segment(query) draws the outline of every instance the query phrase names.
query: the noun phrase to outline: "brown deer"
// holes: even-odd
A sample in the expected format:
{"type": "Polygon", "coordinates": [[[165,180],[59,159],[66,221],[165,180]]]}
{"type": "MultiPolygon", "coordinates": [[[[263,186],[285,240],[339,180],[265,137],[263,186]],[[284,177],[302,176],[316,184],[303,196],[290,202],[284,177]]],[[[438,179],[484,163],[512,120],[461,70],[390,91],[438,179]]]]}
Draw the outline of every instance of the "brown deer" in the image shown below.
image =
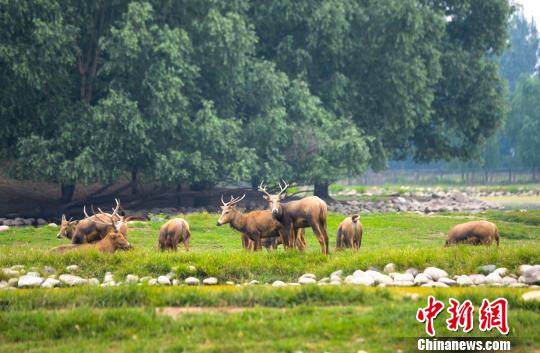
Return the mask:
{"type": "Polygon", "coordinates": [[[353,248],[357,250],[360,248],[362,240],[363,231],[363,227],[359,220],[359,215],[353,215],[350,217],[348,217],[339,224],[336,239],[336,249],[353,248]]]}
{"type": "Polygon", "coordinates": [[[163,225],[160,229],[159,240],[159,247],[161,251],[169,249],[177,251],[177,246],[181,238],[186,251],[189,251],[189,243],[191,235],[189,225],[187,221],[181,218],[176,218],[170,220],[163,225]]]}
{"type": "Polygon", "coordinates": [[[67,238],[71,240],[72,239],[76,229],[78,222],[77,220],[73,221],[71,217],[68,221],[67,219],[65,215],[66,214],[63,214],[61,220],[60,226],[60,230],[57,235],[57,238],[60,239],[63,237],[67,238]]]}
{"type": "Polygon", "coordinates": [[[217,226],[221,226],[225,224],[229,224],[234,229],[240,232],[244,249],[257,251],[261,250],[263,242],[269,245],[269,248],[273,248],[274,241],[268,239],[283,238],[283,229],[280,223],[273,219],[271,212],[266,210],[260,211],[254,211],[243,214],[235,208],[235,205],[245,198],[245,194],[241,197],[237,198],[231,197],[230,202],[225,202],[222,195],[221,200],[223,205],[221,206],[222,210],[221,216],[217,222],[217,226]]]}
{"type": "Polygon", "coordinates": [[[285,181],[283,187],[279,183],[280,192],[273,195],[269,194],[262,182],[259,187],[259,191],[264,193],[263,197],[268,201],[273,218],[282,224],[284,228],[284,244],[292,245],[296,242],[295,236],[299,228],[311,227],[319,242],[323,253],[328,255],[329,247],[329,239],[327,233],[327,226],[326,222],[327,214],[327,206],[325,202],[318,197],[314,196],[292,201],[287,203],[280,203],[285,197],[285,192],[289,186],[285,181]]]}
{"type": "Polygon", "coordinates": [[[494,223],[486,221],[472,221],[456,225],[449,230],[448,237],[445,243],[445,247],[447,247],[454,244],[463,243],[475,245],[490,245],[494,240],[498,246],[500,241],[498,229],[494,223]]]}
{"type": "MultiPolygon", "coordinates": [[[[262,246],[269,250],[273,250],[278,248],[278,246],[283,244],[282,239],[281,237],[275,237],[271,238],[268,238],[264,240],[263,241],[262,246]]],[[[304,228],[299,228],[297,233],[296,236],[296,240],[295,247],[299,250],[303,251],[304,250],[306,246],[305,237],[305,233],[304,228]]]]}
{"type": "Polygon", "coordinates": [[[118,216],[114,211],[112,215],[103,213],[99,214],[99,220],[93,221],[103,225],[107,225],[109,230],[104,238],[94,243],[78,244],[68,244],[53,248],[51,251],[58,253],[63,253],[75,250],[82,250],[95,249],[101,252],[107,252],[111,253],[117,250],[130,250],[132,247],[121,231],[117,221],[118,216]],[[106,220],[108,217],[108,222],[101,220],[106,220]]]}
{"type": "Polygon", "coordinates": [[[110,216],[114,217],[116,222],[120,222],[119,230],[125,238],[127,238],[128,232],[127,219],[122,216],[118,215],[118,211],[120,208],[120,203],[118,199],[115,199],[116,203],[116,207],[113,210],[113,214],[106,213],[97,208],[101,212],[96,215],[95,210],[93,216],[89,216],[86,211],[86,206],[84,206],[83,211],[86,217],[86,218],[78,222],[78,223],[71,239],[73,244],[80,244],[97,242],[105,237],[108,232],[113,228],[107,221],[110,216]]]}

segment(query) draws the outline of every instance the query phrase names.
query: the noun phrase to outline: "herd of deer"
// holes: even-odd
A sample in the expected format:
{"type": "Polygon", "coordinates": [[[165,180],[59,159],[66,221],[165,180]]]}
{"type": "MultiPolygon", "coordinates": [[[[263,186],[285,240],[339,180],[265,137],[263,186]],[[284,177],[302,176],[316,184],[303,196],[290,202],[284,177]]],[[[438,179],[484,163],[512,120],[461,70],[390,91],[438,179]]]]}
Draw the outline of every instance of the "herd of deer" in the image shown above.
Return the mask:
{"type": "MultiPolygon", "coordinates": [[[[252,211],[248,213],[243,213],[236,209],[236,205],[246,197],[231,198],[227,203],[221,196],[222,212],[216,226],[227,224],[241,233],[242,247],[247,250],[258,251],[264,247],[271,250],[282,244],[285,249],[295,248],[301,251],[306,247],[304,228],[310,227],[318,240],[323,254],[329,254],[329,239],[327,231],[327,204],[321,199],[315,196],[283,203],[288,185],[285,181],[283,186],[279,183],[280,191],[276,194],[270,194],[262,182],[259,188],[270,209],[252,211]]],[[[116,206],[111,213],[107,213],[98,208],[99,212],[89,216],[84,208],[85,219],[78,221],[67,220],[63,214],[58,238],[65,237],[72,240],[70,244],[57,247],[52,250],[61,253],[72,250],[93,248],[103,252],[111,252],[130,249],[131,246],[127,239],[128,228],[126,223],[132,218],[119,215],[120,203],[116,198],[116,206]]],[[[460,243],[467,243],[475,245],[483,244],[488,245],[494,241],[499,245],[499,233],[495,224],[485,221],[474,221],[456,225],[450,230],[445,246],[460,243]]],[[[189,252],[189,243],[191,236],[189,225],[185,219],[175,218],[170,220],[161,227],[158,240],[160,250],[176,250],[181,239],[185,249],[189,252]]],[[[352,215],[341,222],[338,228],[336,238],[336,249],[351,248],[358,250],[362,243],[363,228],[358,215],[352,215]]]]}

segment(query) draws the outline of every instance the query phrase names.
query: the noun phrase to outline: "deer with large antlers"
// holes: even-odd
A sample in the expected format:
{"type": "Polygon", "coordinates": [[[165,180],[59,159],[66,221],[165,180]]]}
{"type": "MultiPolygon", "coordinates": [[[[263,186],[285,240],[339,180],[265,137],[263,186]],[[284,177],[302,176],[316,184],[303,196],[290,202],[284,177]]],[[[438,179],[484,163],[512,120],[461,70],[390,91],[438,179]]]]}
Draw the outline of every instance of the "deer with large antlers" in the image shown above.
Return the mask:
{"type": "Polygon", "coordinates": [[[124,236],[120,230],[120,226],[123,225],[123,221],[117,222],[118,215],[115,210],[112,215],[104,213],[103,212],[97,215],[93,213],[96,218],[93,222],[100,225],[107,227],[108,231],[104,237],[95,243],[73,244],[64,245],[51,249],[52,252],[63,253],[75,250],[80,250],[95,249],[101,252],[113,252],[117,250],[128,250],[132,248],[132,246],[124,236]]]}
{"type": "Polygon", "coordinates": [[[283,229],[280,223],[273,219],[271,212],[266,210],[260,211],[254,211],[243,214],[235,208],[235,205],[244,199],[245,194],[241,197],[235,198],[231,196],[230,201],[225,202],[221,196],[222,207],[222,214],[217,222],[217,226],[228,224],[234,229],[241,232],[242,244],[245,250],[251,249],[256,251],[261,249],[263,242],[268,245],[270,250],[278,243],[274,239],[283,237],[283,229]]]}
{"type": "Polygon", "coordinates": [[[103,239],[112,228],[111,224],[108,221],[110,217],[113,217],[114,221],[118,223],[118,230],[123,236],[127,238],[128,229],[126,223],[128,221],[118,214],[120,207],[120,201],[115,198],[116,207],[112,209],[113,213],[111,214],[103,212],[102,210],[98,208],[100,213],[96,214],[92,207],[93,215],[90,217],[86,211],[86,205],[83,209],[86,218],[78,222],[78,223],[71,239],[73,244],[93,243],[103,239]]]}
{"type": "Polygon", "coordinates": [[[262,181],[258,190],[265,194],[262,196],[268,201],[272,216],[276,220],[284,227],[284,244],[290,246],[296,242],[296,236],[298,229],[303,228],[311,227],[321,246],[321,250],[324,254],[328,254],[329,248],[329,239],[327,233],[327,226],[326,222],[327,214],[327,206],[325,202],[318,197],[314,196],[292,201],[285,203],[280,202],[286,197],[285,192],[289,186],[284,180],[284,187],[279,182],[280,191],[276,194],[269,194],[262,181]]]}

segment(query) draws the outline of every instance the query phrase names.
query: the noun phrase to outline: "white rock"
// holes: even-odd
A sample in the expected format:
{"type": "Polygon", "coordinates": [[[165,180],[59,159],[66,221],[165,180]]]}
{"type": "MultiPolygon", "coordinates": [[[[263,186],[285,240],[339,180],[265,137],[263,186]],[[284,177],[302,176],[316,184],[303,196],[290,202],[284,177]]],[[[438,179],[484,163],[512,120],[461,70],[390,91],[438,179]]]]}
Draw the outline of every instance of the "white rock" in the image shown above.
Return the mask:
{"type": "Polygon", "coordinates": [[[427,275],[423,273],[418,273],[414,279],[414,284],[419,285],[425,284],[430,282],[431,280],[431,278],[427,275]]]}
{"type": "Polygon", "coordinates": [[[419,273],[418,269],[414,268],[410,268],[406,270],[405,273],[409,273],[410,274],[414,277],[419,273]]]}
{"type": "Polygon", "coordinates": [[[51,227],[58,227],[58,225],[54,223],[49,223],[48,226],[51,227]]]}
{"type": "Polygon", "coordinates": [[[26,272],[26,276],[35,277],[40,277],[40,273],[35,271],[31,271],[27,273],[26,272]]]}
{"type": "Polygon", "coordinates": [[[396,265],[394,263],[390,263],[388,264],[384,267],[383,272],[387,273],[396,272],[396,265]]]}
{"type": "Polygon", "coordinates": [[[367,275],[371,276],[374,280],[376,284],[382,284],[380,283],[388,284],[392,284],[393,282],[392,278],[389,276],[376,271],[370,270],[368,270],[364,273],[367,275]]]}
{"type": "Polygon", "coordinates": [[[19,271],[24,269],[26,267],[23,265],[17,264],[19,265],[14,265],[9,268],[12,270],[14,270],[19,271]]]}
{"type": "Polygon", "coordinates": [[[307,274],[303,274],[300,278],[311,278],[316,280],[317,278],[315,274],[309,273],[305,273],[307,274]]]}
{"type": "Polygon", "coordinates": [[[375,280],[370,276],[366,274],[356,276],[352,276],[347,283],[350,284],[356,285],[371,286],[375,284],[375,280]]]}
{"type": "Polygon", "coordinates": [[[514,278],[508,276],[504,276],[506,277],[503,277],[502,282],[503,285],[508,286],[512,284],[517,283],[517,280],[514,278]]]}
{"type": "Polygon", "coordinates": [[[14,287],[18,285],[18,278],[16,277],[14,278],[10,278],[8,281],[8,285],[12,287],[14,287]]]}
{"type": "Polygon", "coordinates": [[[272,283],[272,287],[285,287],[286,285],[286,283],[282,281],[278,280],[277,280],[272,283]]]}
{"type": "Polygon", "coordinates": [[[57,271],[52,267],[48,266],[44,266],[43,271],[46,274],[53,274],[57,271]]]}
{"type": "Polygon", "coordinates": [[[340,281],[330,281],[330,285],[340,285],[343,283],[340,281]]]}
{"type": "Polygon", "coordinates": [[[287,283],[288,286],[301,286],[301,284],[299,283],[293,282],[287,283]]]}
{"type": "Polygon", "coordinates": [[[527,264],[526,264],[519,266],[518,274],[519,273],[521,275],[527,270],[530,268],[532,268],[532,266],[527,264]]]}
{"type": "Polygon", "coordinates": [[[441,278],[448,277],[448,273],[445,271],[441,269],[434,267],[428,267],[422,272],[427,275],[428,275],[435,281],[437,281],[441,278]]]}
{"type": "Polygon", "coordinates": [[[331,274],[330,278],[330,282],[334,281],[338,281],[341,282],[341,277],[337,275],[333,274],[331,274]]]}
{"type": "Polygon", "coordinates": [[[99,285],[102,287],[112,287],[117,286],[117,283],[114,281],[108,281],[107,282],[103,282],[103,283],[99,285]]]}
{"type": "Polygon", "coordinates": [[[114,278],[111,272],[106,272],[104,278],[103,282],[106,283],[106,282],[110,282],[114,281],[114,278]]]}
{"type": "Polygon", "coordinates": [[[64,283],[70,286],[74,286],[86,284],[88,283],[88,280],[81,277],[75,275],[63,274],[59,276],[59,280],[64,283]]]}
{"type": "Polygon", "coordinates": [[[152,278],[147,282],[148,284],[149,285],[154,286],[158,284],[158,283],[156,278],[152,278]]]}
{"type": "Polygon", "coordinates": [[[536,284],[540,284],[540,265],[536,265],[529,268],[523,273],[524,281],[525,283],[531,285],[536,284]]]}
{"type": "Polygon", "coordinates": [[[469,276],[465,275],[461,275],[457,277],[456,281],[459,286],[470,286],[474,284],[474,283],[469,276]]]}
{"type": "Polygon", "coordinates": [[[180,281],[177,279],[173,279],[172,284],[174,286],[178,286],[180,285],[180,281]]]}
{"type": "Polygon", "coordinates": [[[235,282],[233,281],[226,281],[226,285],[235,285],[235,282]]]}
{"type": "Polygon", "coordinates": [[[160,276],[157,278],[157,282],[161,285],[171,285],[171,282],[168,276],[160,276]]]}
{"type": "Polygon", "coordinates": [[[75,265],[70,265],[66,267],[66,270],[69,272],[74,273],[72,272],[77,272],[79,270],[79,266],[75,265]]]}
{"type": "Polygon", "coordinates": [[[203,280],[203,284],[208,285],[214,285],[218,284],[218,279],[215,277],[208,277],[203,280]]]}
{"type": "Polygon", "coordinates": [[[332,277],[333,275],[336,276],[341,277],[343,274],[343,270],[339,269],[341,270],[339,270],[332,272],[330,276],[332,277]]]}
{"type": "Polygon", "coordinates": [[[257,280],[253,280],[248,283],[251,285],[255,285],[259,284],[259,281],[257,280]]]}
{"type": "Polygon", "coordinates": [[[9,286],[8,282],[4,281],[0,281],[0,289],[4,289],[9,287],[9,286]]]}
{"type": "Polygon", "coordinates": [[[193,277],[189,277],[184,280],[184,282],[185,284],[190,285],[198,285],[200,284],[200,280],[197,278],[193,277]]]}
{"type": "Polygon", "coordinates": [[[540,291],[536,290],[537,291],[532,291],[524,293],[522,296],[523,300],[528,301],[540,301],[540,291]]]}
{"type": "Polygon", "coordinates": [[[20,272],[16,270],[14,270],[10,268],[5,268],[3,269],[3,273],[6,277],[10,278],[17,277],[20,275],[20,272]]]}
{"type": "Polygon", "coordinates": [[[100,283],[99,279],[95,278],[91,278],[89,279],[88,280],[88,285],[96,286],[101,284],[100,283]]]}
{"type": "Polygon", "coordinates": [[[197,270],[195,266],[191,265],[189,265],[188,268],[189,271],[193,273],[195,273],[197,270]]]}
{"type": "Polygon", "coordinates": [[[502,284],[502,279],[500,275],[497,273],[493,272],[486,276],[485,281],[486,284],[502,284]]]}
{"type": "Polygon", "coordinates": [[[29,288],[38,287],[43,283],[44,279],[38,276],[30,275],[24,275],[26,276],[21,276],[18,280],[18,284],[16,285],[20,288],[29,288]]]}
{"type": "Polygon", "coordinates": [[[139,281],[139,277],[137,275],[129,274],[126,277],[126,282],[129,283],[135,283],[139,281]]]}
{"type": "Polygon", "coordinates": [[[475,285],[485,284],[486,282],[485,276],[481,274],[471,274],[473,275],[469,275],[469,277],[475,285]]]}
{"type": "Polygon", "coordinates": [[[319,280],[318,281],[319,284],[328,284],[330,282],[330,278],[329,277],[325,277],[319,280]]]}
{"type": "Polygon", "coordinates": [[[508,272],[508,269],[503,267],[499,268],[498,268],[493,272],[499,275],[500,277],[504,277],[508,272]]]}
{"type": "Polygon", "coordinates": [[[41,285],[41,287],[46,288],[53,288],[58,286],[62,283],[58,280],[53,278],[47,278],[41,285]]]}
{"type": "Polygon", "coordinates": [[[412,274],[408,273],[403,274],[397,273],[389,275],[393,278],[394,281],[401,282],[412,282],[414,281],[414,277],[412,274]]]}
{"type": "Polygon", "coordinates": [[[0,232],[8,231],[10,228],[9,226],[5,225],[0,225],[0,232]]]}
{"type": "Polygon", "coordinates": [[[146,283],[152,279],[152,277],[148,276],[144,276],[140,278],[139,281],[141,283],[146,283]]]}
{"type": "Polygon", "coordinates": [[[298,281],[298,283],[303,284],[301,285],[313,284],[317,283],[316,279],[308,277],[300,277],[298,281]]]}
{"type": "Polygon", "coordinates": [[[365,272],[361,270],[357,269],[359,270],[354,271],[352,275],[353,276],[360,276],[364,274],[365,272]]]}
{"type": "Polygon", "coordinates": [[[444,278],[440,278],[437,282],[447,284],[445,285],[451,286],[455,286],[457,283],[458,282],[454,280],[449,278],[443,277],[444,278]]]}

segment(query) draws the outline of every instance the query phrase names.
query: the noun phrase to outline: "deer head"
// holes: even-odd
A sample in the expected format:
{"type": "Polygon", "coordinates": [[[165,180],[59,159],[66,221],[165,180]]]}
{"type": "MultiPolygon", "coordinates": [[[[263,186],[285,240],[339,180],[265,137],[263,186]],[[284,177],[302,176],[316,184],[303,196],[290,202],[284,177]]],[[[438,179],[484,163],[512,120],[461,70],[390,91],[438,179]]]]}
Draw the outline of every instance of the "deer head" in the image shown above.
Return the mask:
{"type": "Polygon", "coordinates": [[[359,215],[357,214],[355,214],[351,216],[351,219],[353,223],[356,223],[359,219],[359,215]]]}
{"type": "Polygon", "coordinates": [[[57,238],[60,239],[64,237],[71,239],[76,228],[78,222],[76,221],[72,221],[71,217],[68,221],[65,215],[64,213],[62,216],[61,222],[60,229],[57,235],[57,238]]]}
{"type": "Polygon", "coordinates": [[[267,191],[267,187],[263,185],[263,181],[259,186],[258,190],[264,193],[263,197],[268,201],[269,205],[271,211],[273,216],[280,216],[282,212],[280,201],[284,199],[286,195],[285,193],[289,185],[283,179],[284,186],[281,185],[281,181],[279,184],[280,189],[279,193],[275,194],[269,194],[267,191]]]}
{"type": "Polygon", "coordinates": [[[236,198],[235,199],[232,195],[229,202],[225,202],[223,199],[223,194],[221,197],[222,207],[221,205],[222,211],[221,216],[217,222],[217,226],[220,226],[226,224],[230,222],[234,219],[234,206],[245,198],[245,193],[242,197],[236,198]]]}

